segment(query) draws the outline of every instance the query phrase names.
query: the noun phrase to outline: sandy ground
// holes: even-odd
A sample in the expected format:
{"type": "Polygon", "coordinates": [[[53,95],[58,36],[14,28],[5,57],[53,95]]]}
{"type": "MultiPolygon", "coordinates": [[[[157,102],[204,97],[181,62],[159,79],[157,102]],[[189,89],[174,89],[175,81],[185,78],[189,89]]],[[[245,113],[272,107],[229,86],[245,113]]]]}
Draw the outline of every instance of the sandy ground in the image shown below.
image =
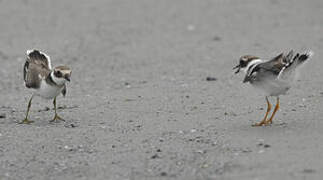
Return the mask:
{"type": "Polygon", "coordinates": [[[66,1],[0,0],[0,91],[0,179],[111,179],[116,180],[185,179],[212,180],[251,179],[258,180],[281,179],[322,179],[323,175],[323,113],[322,109],[323,91],[322,51],[323,45],[323,0],[304,1],[292,0],[285,1],[271,0],[262,1],[254,0],[114,0],[99,1],[73,0],[66,1]],[[315,56],[302,70],[302,75],[289,93],[281,98],[281,109],[271,127],[250,127],[254,123],[260,121],[266,108],[264,96],[247,85],[241,83],[243,75],[234,76],[232,69],[241,54],[254,54],[268,59],[283,51],[293,49],[301,51],[309,48],[315,52],[315,56]],[[48,53],[51,57],[53,65],[66,64],[73,69],[72,81],[68,86],[67,98],[58,98],[59,114],[66,119],[65,123],[51,124],[47,122],[53,118],[52,101],[34,98],[30,119],[37,121],[31,125],[16,124],[23,119],[31,93],[23,85],[22,71],[26,49],[38,48],[48,53]],[[207,76],[216,77],[217,81],[206,81],[207,76]]]}

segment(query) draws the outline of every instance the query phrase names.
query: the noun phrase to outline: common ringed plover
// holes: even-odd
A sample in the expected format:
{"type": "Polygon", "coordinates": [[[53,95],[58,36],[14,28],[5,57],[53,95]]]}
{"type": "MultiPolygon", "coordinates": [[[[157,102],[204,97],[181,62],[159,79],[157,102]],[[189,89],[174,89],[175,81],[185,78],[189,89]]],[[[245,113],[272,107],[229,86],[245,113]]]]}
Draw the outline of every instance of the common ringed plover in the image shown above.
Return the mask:
{"type": "Polygon", "coordinates": [[[53,103],[55,112],[55,117],[49,122],[56,122],[59,120],[65,121],[56,113],[56,98],[61,92],[64,97],[66,94],[66,82],[70,81],[71,73],[71,69],[66,66],[58,66],[52,69],[51,64],[50,57],[44,53],[38,50],[27,50],[27,58],[23,70],[25,86],[28,88],[35,90],[29,101],[28,105],[25,119],[20,123],[28,124],[33,122],[28,119],[28,116],[31,105],[32,100],[35,95],[47,99],[53,99],[53,103]]]}
{"type": "Polygon", "coordinates": [[[299,67],[312,57],[313,53],[312,51],[308,51],[303,53],[294,53],[292,49],[287,55],[282,53],[270,60],[263,60],[258,57],[251,55],[245,55],[239,58],[239,64],[232,69],[237,69],[236,74],[243,70],[245,73],[245,77],[243,83],[249,82],[253,86],[262,90],[266,93],[267,109],[265,116],[261,122],[254,124],[254,126],[260,126],[272,124],[273,118],[279,108],[279,95],[285,94],[291,87],[293,81],[295,81],[299,67]],[[277,98],[277,102],[273,112],[270,118],[268,120],[267,118],[272,106],[267,98],[270,96],[274,96],[277,98]]]}

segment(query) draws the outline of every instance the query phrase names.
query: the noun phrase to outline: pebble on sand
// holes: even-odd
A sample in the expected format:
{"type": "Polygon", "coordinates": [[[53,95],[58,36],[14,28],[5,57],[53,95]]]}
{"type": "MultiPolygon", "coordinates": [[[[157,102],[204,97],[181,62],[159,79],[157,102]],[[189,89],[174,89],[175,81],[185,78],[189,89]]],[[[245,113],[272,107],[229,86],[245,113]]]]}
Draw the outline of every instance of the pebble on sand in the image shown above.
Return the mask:
{"type": "Polygon", "coordinates": [[[6,118],[6,114],[5,113],[1,113],[3,114],[0,114],[0,118],[6,118]]]}
{"type": "Polygon", "coordinates": [[[207,76],[206,81],[217,81],[217,78],[213,77],[208,77],[207,76]]]}
{"type": "Polygon", "coordinates": [[[217,36],[216,36],[212,39],[215,41],[221,41],[222,40],[221,37],[217,36]]]}

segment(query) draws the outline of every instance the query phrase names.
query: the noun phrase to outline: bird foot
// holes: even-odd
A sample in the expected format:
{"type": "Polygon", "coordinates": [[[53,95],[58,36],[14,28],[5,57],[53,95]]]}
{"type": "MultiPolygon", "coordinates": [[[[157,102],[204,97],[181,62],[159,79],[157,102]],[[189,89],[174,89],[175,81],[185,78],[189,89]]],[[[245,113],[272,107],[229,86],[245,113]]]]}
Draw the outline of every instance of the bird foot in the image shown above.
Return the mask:
{"type": "Polygon", "coordinates": [[[22,121],[18,123],[21,124],[30,124],[34,122],[34,121],[29,120],[29,119],[26,118],[22,121]]]}
{"type": "Polygon", "coordinates": [[[65,120],[56,114],[55,114],[54,118],[52,118],[54,119],[49,122],[56,122],[57,123],[59,121],[65,121],[65,120]]]}
{"type": "Polygon", "coordinates": [[[266,125],[271,125],[272,123],[272,119],[270,119],[266,121],[266,125]]]}
{"type": "Polygon", "coordinates": [[[267,126],[272,124],[272,121],[264,121],[262,122],[253,124],[252,126],[255,127],[263,126],[267,126]]]}

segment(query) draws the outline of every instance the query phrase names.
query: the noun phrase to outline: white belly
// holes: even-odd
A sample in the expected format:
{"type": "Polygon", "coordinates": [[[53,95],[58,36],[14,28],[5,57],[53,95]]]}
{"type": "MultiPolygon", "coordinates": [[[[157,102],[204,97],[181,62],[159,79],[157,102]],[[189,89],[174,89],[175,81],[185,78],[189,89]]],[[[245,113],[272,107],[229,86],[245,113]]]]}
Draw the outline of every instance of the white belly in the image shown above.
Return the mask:
{"type": "Polygon", "coordinates": [[[255,82],[252,84],[253,86],[262,90],[269,96],[278,96],[284,94],[290,89],[291,85],[289,82],[278,80],[266,80],[268,81],[255,82]]]}
{"type": "Polygon", "coordinates": [[[63,88],[63,87],[52,86],[47,84],[45,81],[46,80],[42,80],[41,86],[40,87],[36,92],[35,94],[42,97],[43,98],[48,99],[52,99],[56,97],[56,96],[60,94],[63,88]]]}

